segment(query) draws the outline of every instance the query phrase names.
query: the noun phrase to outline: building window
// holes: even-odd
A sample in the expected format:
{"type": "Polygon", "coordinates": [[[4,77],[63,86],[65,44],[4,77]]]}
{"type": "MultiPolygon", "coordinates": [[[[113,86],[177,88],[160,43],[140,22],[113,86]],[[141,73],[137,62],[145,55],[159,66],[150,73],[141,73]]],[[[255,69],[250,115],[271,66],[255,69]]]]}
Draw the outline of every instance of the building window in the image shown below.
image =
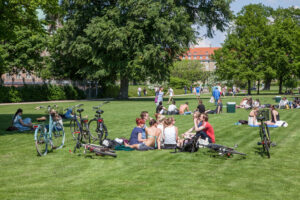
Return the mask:
{"type": "Polygon", "coordinates": [[[16,77],[16,79],[21,79],[21,73],[18,73],[16,77]]]}
{"type": "Polygon", "coordinates": [[[207,61],[209,59],[207,55],[206,57],[207,61]]]}
{"type": "Polygon", "coordinates": [[[201,61],[202,60],[202,56],[200,56],[201,61]]]}
{"type": "Polygon", "coordinates": [[[185,56],[183,56],[182,59],[185,59],[185,56]]]}
{"type": "Polygon", "coordinates": [[[189,61],[191,58],[191,56],[188,56],[189,61]]]}
{"type": "Polygon", "coordinates": [[[32,78],[30,73],[26,73],[26,79],[31,79],[32,78]]]}
{"type": "Polygon", "coordinates": [[[197,56],[195,54],[194,59],[197,59],[197,56]]]}

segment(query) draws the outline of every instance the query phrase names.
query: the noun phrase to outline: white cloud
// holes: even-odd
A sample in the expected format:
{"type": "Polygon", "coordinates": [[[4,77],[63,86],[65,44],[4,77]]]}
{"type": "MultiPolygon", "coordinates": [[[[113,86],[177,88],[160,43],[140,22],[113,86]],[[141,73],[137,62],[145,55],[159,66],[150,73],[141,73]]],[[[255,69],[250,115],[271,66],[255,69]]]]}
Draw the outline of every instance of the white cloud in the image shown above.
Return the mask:
{"type": "Polygon", "coordinates": [[[201,38],[197,39],[196,44],[192,46],[195,47],[197,48],[198,47],[210,47],[211,43],[212,44],[210,39],[202,38],[204,39],[201,38]]]}
{"type": "Polygon", "coordinates": [[[296,6],[292,6],[296,9],[300,9],[300,6],[294,5],[296,6]]]}

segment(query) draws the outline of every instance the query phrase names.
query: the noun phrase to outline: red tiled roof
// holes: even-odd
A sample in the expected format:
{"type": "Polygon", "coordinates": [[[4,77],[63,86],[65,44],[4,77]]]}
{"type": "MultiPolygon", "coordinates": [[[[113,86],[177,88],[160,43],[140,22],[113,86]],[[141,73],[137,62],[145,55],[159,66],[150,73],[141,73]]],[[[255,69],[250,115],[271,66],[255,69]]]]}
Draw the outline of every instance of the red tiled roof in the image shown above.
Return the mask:
{"type": "MultiPolygon", "coordinates": [[[[191,57],[188,59],[195,60],[210,60],[210,55],[214,54],[214,50],[216,50],[220,48],[221,47],[199,47],[197,48],[190,48],[184,55],[186,60],[187,59],[187,57],[191,57]]],[[[182,59],[185,59],[181,57],[179,57],[182,59]]]]}

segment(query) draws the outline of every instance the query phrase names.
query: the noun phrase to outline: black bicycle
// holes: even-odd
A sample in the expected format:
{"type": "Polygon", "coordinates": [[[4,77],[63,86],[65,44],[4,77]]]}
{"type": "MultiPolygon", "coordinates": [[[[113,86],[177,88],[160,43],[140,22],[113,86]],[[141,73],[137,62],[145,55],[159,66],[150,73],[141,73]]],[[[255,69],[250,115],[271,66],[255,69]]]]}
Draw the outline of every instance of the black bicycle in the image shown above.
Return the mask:
{"type": "Polygon", "coordinates": [[[96,113],[95,118],[89,121],[88,125],[90,132],[89,144],[90,143],[92,139],[94,141],[99,140],[99,144],[102,145],[103,140],[104,140],[107,138],[108,134],[107,128],[102,117],[100,116],[105,112],[99,108],[105,104],[110,103],[107,101],[104,102],[98,106],[93,107],[94,110],[96,110],[96,113]]]}
{"type": "Polygon", "coordinates": [[[246,156],[246,155],[247,154],[243,153],[237,151],[233,148],[217,144],[209,143],[211,144],[203,145],[203,146],[212,150],[215,152],[218,152],[219,155],[224,156],[230,157],[234,155],[235,154],[246,156]]]}
{"type": "Polygon", "coordinates": [[[69,108],[65,110],[70,110],[71,109],[73,114],[74,114],[72,119],[70,121],[70,128],[71,134],[74,140],[77,140],[78,134],[82,132],[83,136],[84,134],[84,139],[87,141],[89,137],[88,136],[88,131],[89,133],[88,126],[88,120],[87,118],[83,118],[81,113],[85,110],[83,109],[77,109],[77,112],[75,109],[78,108],[79,108],[84,105],[83,104],[80,104],[73,106],[70,108],[69,108]],[[77,113],[78,111],[79,115],[79,120],[78,122],[78,117],[77,113]]]}
{"type": "Polygon", "coordinates": [[[265,118],[262,114],[258,113],[257,118],[257,120],[261,122],[259,134],[261,139],[261,142],[258,142],[258,145],[262,145],[263,149],[263,152],[267,154],[268,158],[270,158],[270,148],[271,146],[275,146],[276,144],[271,142],[271,139],[269,129],[266,123],[265,122],[265,118]]]}

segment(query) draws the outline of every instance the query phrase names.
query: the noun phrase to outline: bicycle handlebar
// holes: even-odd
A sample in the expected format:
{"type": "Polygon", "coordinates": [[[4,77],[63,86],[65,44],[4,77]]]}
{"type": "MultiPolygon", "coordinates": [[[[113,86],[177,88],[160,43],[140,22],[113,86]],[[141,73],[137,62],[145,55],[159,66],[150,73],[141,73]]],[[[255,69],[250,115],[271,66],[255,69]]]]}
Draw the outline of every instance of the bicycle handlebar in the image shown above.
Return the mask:
{"type": "Polygon", "coordinates": [[[73,111],[73,109],[78,107],[78,108],[84,105],[85,104],[77,104],[77,105],[64,109],[64,111],[66,111],[70,109],[72,109],[73,111]]]}

